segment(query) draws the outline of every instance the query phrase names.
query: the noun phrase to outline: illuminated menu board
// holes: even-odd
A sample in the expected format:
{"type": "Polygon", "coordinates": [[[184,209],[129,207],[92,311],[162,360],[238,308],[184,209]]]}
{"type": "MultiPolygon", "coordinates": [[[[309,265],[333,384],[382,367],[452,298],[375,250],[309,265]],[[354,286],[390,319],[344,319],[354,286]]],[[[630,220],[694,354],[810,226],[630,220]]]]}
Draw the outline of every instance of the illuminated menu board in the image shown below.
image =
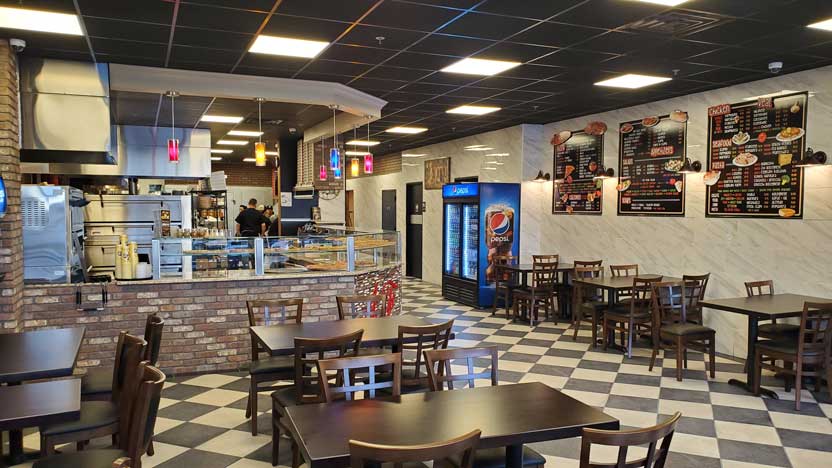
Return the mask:
{"type": "Polygon", "coordinates": [[[763,97],[756,100],[732,104],[723,104],[709,108],[708,170],[704,179],[707,187],[706,216],[717,217],[801,218],[803,214],[803,180],[801,168],[795,166],[804,153],[808,92],[770,97],[763,97]]]}
{"type": "Polygon", "coordinates": [[[593,214],[598,215],[602,213],[603,181],[593,179],[598,165],[603,163],[603,135],[592,135],[582,131],[572,132],[571,137],[564,143],[555,146],[554,163],[554,172],[556,181],[553,193],[553,214],[593,214]]]}
{"type": "Polygon", "coordinates": [[[684,175],[677,172],[686,158],[686,113],[677,110],[671,115],[659,117],[650,117],[640,120],[622,123],[619,128],[619,156],[618,215],[679,216],[684,216],[685,204],[684,175]]]}

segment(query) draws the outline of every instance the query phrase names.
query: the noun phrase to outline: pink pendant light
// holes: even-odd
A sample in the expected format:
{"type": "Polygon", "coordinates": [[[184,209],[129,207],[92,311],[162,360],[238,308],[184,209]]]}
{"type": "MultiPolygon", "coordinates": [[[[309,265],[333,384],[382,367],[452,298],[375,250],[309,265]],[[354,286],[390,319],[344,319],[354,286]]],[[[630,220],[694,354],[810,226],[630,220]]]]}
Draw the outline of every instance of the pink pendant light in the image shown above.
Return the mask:
{"type": "Polygon", "coordinates": [[[166,94],[171,98],[171,138],[167,142],[167,146],[169,159],[169,163],[178,164],[179,162],[180,151],[179,146],[179,140],[175,138],[175,126],[174,121],[175,117],[174,106],[175,97],[179,94],[174,91],[170,91],[166,94]]]}
{"type": "MultiPolygon", "coordinates": [[[[367,174],[372,174],[373,170],[374,162],[372,153],[368,151],[364,156],[364,172],[367,174]]],[[[367,138],[367,142],[371,141],[370,140],[370,120],[371,116],[368,115],[367,138]]]]}

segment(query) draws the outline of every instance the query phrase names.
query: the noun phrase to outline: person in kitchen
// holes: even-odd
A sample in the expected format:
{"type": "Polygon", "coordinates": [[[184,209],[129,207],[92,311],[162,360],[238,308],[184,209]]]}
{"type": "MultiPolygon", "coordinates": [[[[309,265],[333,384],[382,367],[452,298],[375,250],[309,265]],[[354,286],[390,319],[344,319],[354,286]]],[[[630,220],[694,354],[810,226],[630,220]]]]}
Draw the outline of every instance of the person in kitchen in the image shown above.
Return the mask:
{"type": "Polygon", "coordinates": [[[257,210],[257,200],[253,198],[249,200],[247,208],[240,213],[235,220],[236,222],[236,230],[237,236],[248,237],[256,237],[264,234],[266,230],[267,226],[265,219],[261,211],[257,210]]]}

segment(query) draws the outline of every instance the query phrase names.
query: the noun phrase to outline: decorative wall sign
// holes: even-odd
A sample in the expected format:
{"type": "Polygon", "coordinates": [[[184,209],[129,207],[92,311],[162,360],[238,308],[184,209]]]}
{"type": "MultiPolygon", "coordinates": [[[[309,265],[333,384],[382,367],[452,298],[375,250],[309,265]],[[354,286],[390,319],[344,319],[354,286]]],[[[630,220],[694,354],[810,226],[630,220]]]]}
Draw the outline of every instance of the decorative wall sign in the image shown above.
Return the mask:
{"type": "Polygon", "coordinates": [[[553,141],[564,141],[554,147],[554,165],[555,183],[553,193],[552,210],[553,214],[588,214],[601,215],[602,209],[603,181],[594,179],[599,164],[603,164],[603,133],[607,126],[600,122],[591,122],[583,131],[567,132],[560,132],[553,141]],[[565,138],[568,132],[570,137],[565,138]],[[592,134],[586,131],[591,130],[592,134]]]}
{"type": "Polygon", "coordinates": [[[450,158],[441,158],[439,159],[433,159],[424,161],[425,174],[424,177],[424,190],[437,190],[442,189],[442,186],[451,182],[450,162],[450,158]]]}
{"type": "Polygon", "coordinates": [[[761,98],[755,101],[719,105],[709,108],[708,169],[704,179],[707,186],[706,216],[717,217],[803,218],[803,176],[801,168],[794,166],[802,157],[806,148],[805,127],[806,129],[808,92],[761,98]]]}
{"type": "Polygon", "coordinates": [[[684,174],[678,173],[686,157],[686,130],[687,113],[675,110],[672,114],[659,117],[655,116],[620,124],[619,133],[619,154],[618,215],[684,216],[685,206],[684,174]]]}

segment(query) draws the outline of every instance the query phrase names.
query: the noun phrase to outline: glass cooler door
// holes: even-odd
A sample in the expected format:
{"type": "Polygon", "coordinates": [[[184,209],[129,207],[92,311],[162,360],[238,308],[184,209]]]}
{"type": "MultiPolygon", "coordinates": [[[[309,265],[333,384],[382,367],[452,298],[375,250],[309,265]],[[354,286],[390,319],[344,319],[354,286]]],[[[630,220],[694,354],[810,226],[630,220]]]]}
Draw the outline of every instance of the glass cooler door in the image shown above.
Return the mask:
{"type": "Polygon", "coordinates": [[[479,213],[477,204],[468,204],[463,205],[462,248],[462,278],[476,281],[478,277],[478,253],[479,213]]]}
{"type": "Polygon", "coordinates": [[[460,229],[461,225],[460,218],[460,205],[456,204],[445,204],[445,230],[444,234],[445,238],[444,265],[444,274],[454,276],[460,276],[460,242],[461,234],[460,229]]]}

